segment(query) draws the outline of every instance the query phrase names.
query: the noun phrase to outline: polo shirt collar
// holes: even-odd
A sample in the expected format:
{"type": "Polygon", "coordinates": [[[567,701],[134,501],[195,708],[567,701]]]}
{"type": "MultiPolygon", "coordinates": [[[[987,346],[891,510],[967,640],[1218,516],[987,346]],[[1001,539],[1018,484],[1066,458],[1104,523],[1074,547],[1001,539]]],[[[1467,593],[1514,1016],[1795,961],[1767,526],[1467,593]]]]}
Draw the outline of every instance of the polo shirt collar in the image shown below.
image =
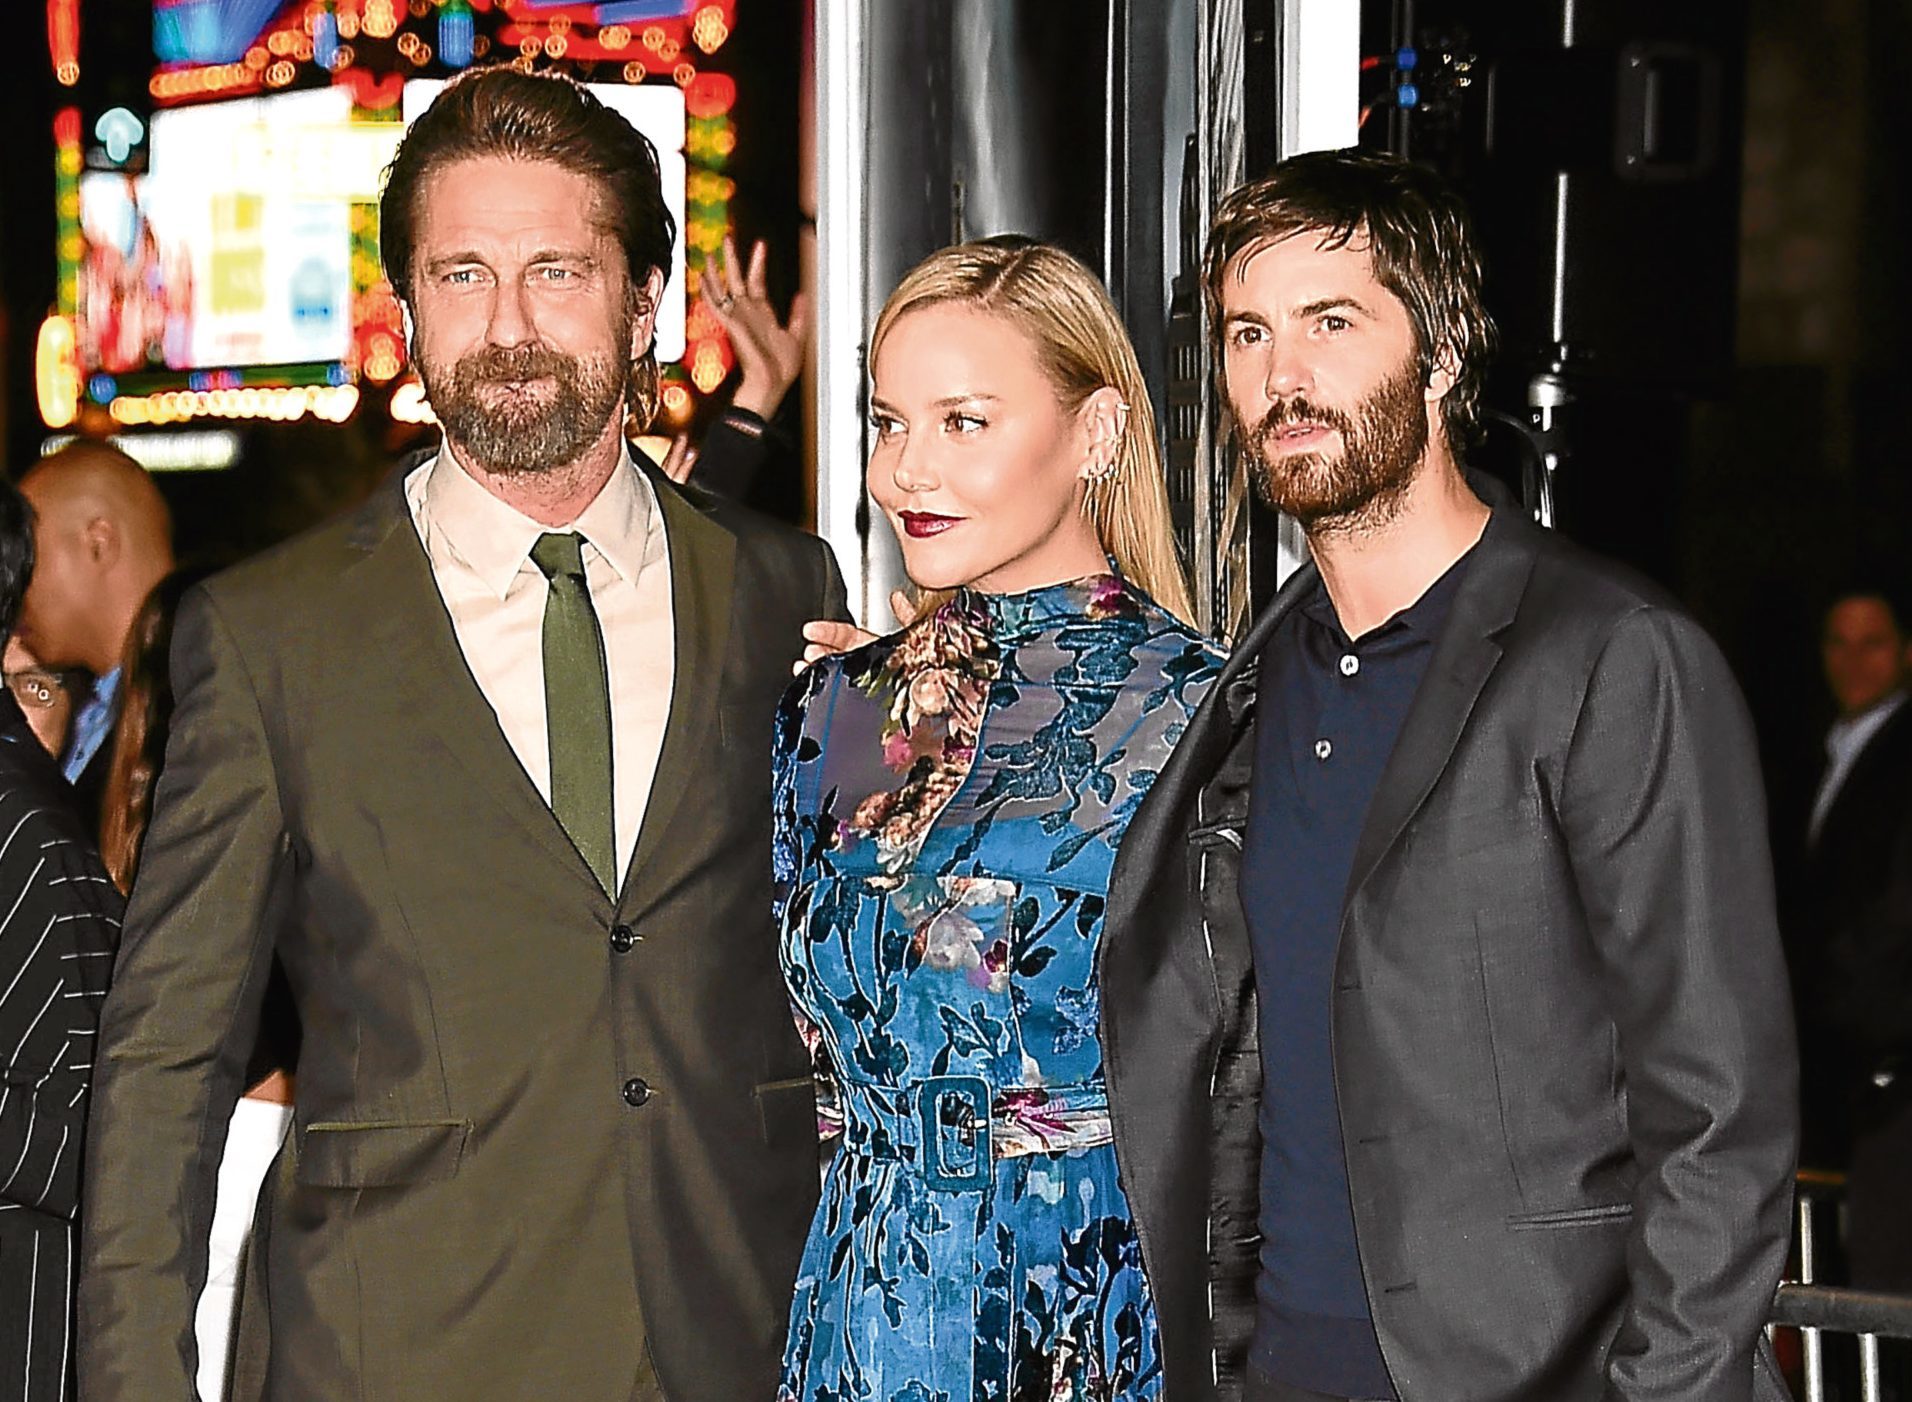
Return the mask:
{"type": "MultiPolygon", "coordinates": [[[[1364,635],[1357,645],[1366,646],[1399,631],[1413,632],[1428,642],[1436,639],[1443,627],[1469,562],[1478,549],[1478,541],[1459,557],[1411,604],[1400,610],[1364,635]]],[[[1322,578],[1318,574],[1300,608],[1312,621],[1328,629],[1343,646],[1354,647],[1341,624],[1322,578]]]]}

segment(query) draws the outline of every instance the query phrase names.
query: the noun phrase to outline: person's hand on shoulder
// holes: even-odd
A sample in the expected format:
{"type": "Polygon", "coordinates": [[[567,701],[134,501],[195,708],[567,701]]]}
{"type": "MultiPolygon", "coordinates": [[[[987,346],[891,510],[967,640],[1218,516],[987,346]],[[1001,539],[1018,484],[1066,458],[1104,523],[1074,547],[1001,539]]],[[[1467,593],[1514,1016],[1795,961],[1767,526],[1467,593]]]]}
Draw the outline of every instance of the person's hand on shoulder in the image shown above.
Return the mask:
{"type": "MultiPolygon", "coordinates": [[[[848,652],[875,640],[878,636],[852,623],[832,620],[815,620],[805,625],[802,631],[806,644],[801,659],[793,665],[793,673],[799,674],[807,667],[827,657],[848,652]]],[[[915,619],[916,611],[907,593],[897,589],[890,595],[890,605],[900,627],[908,627],[915,619]]]]}
{"type": "Polygon", "coordinates": [[[681,486],[688,481],[694,470],[698,455],[698,449],[692,445],[688,433],[681,432],[674,436],[664,458],[659,464],[660,471],[672,482],[681,486]]]}

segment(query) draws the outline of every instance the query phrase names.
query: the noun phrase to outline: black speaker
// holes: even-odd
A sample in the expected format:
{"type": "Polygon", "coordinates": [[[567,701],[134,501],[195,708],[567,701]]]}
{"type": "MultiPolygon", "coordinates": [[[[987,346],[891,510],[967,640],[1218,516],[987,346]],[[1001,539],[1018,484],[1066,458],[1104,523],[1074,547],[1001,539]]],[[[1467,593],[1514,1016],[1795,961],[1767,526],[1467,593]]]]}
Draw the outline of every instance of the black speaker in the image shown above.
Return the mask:
{"type": "Polygon", "coordinates": [[[1362,139],[1434,165],[1463,187],[1474,207],[1488,264],[1488,299],[1504,333],[1503,365],[1508,372],[1555,375],[1569,382],[1702,394],[1720,391],[1730,375],[1734,351],[1745,0],[1391,0],[1363,16],[1370,48],[1362,139]]]}

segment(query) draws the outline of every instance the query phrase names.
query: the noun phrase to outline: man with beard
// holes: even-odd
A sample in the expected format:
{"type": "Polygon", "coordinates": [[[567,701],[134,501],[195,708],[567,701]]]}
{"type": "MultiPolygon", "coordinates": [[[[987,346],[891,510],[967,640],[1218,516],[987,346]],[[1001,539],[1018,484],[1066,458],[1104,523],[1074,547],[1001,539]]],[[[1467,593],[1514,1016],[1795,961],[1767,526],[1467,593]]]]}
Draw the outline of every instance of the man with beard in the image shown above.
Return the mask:
{"type": "Polygon", "coordinates": [[[803,619],[844,613],[841,579],[820,542],[670,484],[632,464],[623,430],[655,407],[652,326],[674,238],[650,144],[574,82],[498,68],[455,79],[403,139],[382,195],[380,246],[444,440],[357,514],[206,583],[181,607],[173,652],[177,711],[101,1037],[82,1279],[82,1394],[93,1401],[191,1397],[193,1303],[203,1280],[220,1130],[239,1088],[272,954],[282,959],[304,1025],[293,1130],[260,1205],[232,1395],[270,1398],[735,1399],[773,1391],[789,1293],[818,1186],[810,1065],[787,1012],[770,913],[769,731],[803,619]]]}
{"type": "Polygon", "coordinates": [[[1462,468],[1492,337],[1465,211],[1431,173],[1376,154],[1301,156],[1224,200],[1207,246],[1205,287],[1229,407],[1262,497],[1303,525],[1314,556],[1255,621],[1134,819],[1112,882],[1102,988],[1112,1111],[1160,1317],[1172,1398],[1337,1399],[1733,1402],[1785,1396],[1760,1333],[1786,1251],[1795,1136],[1792,1039],[1752,733],[1732,677],[1708,637],[1658,590],[1477,495],[1462,468]]]}

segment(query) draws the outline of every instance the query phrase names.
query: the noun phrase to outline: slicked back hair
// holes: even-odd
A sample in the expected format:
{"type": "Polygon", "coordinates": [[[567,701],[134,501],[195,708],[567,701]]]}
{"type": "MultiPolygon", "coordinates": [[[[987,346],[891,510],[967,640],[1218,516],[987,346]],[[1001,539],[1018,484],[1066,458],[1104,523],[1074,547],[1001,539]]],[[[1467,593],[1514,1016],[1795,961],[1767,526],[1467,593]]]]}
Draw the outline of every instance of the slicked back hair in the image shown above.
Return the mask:
{"type": "Polygon", "coordinates": [[[886,337],[904,315],[921,308],[952,303],[995,316],[1027,337],[1061,404],[1072,413],[1104,386],[1117,390],[1128,409],[1114,472],[1093,485],[1083,504],[1105,551],[1114,559],[1122,575],[1183,621],[1193,622],[1194,612],[1176,543],[1148,388],[1122,320],[1098,277],[1077,258],[1055,245],[1010,233],[947,247],[929,255],[903,278],[878,315],[868,345],[872,368],[886,337]]]}
{"type": "Polygon", "coordinates": [[[1294,236],[1315,237],[1325,248],[1365,247],[1377,281],[1402,303],[1413,327],[1423,382],[1444,362],[1456,379],[1442,403],[1443,428],[1450,447],[1457,454],[1472,445],[1480,435],[1480,393],[1498,339],[1481,297],[1482,263],[1465,203],[1446,181],[1430,170],[1392,156],[1354,150],[1306,153],[1282,162],[1267,176],[1241,185],[1225,196],[1212,224],[1204,259],[1202,291],[1219,364],[1223,286],[1238,258],[1294,236]]]}
{"type": "MultiPolygon", "coordinates": [[[[668,272],[677,229],[664,201],[658,158],[649,140],[572,78],[550,73],[526,74],[505,65],[467,70],[452,79],[406,133],[388,170],[379,208],[381,257],[395,294],[409,305],[413,297],[414,258],[422,189],[431,175],[456,162],[480,157],[545,162],[591,179],[601,195],[595,214],[623,247],[633,298],[652,271],[668,272]]],[[[658,378],[654,352],[648,352],[632,369],[631,413],[647,424],[657,408],[658,378]]]]}

